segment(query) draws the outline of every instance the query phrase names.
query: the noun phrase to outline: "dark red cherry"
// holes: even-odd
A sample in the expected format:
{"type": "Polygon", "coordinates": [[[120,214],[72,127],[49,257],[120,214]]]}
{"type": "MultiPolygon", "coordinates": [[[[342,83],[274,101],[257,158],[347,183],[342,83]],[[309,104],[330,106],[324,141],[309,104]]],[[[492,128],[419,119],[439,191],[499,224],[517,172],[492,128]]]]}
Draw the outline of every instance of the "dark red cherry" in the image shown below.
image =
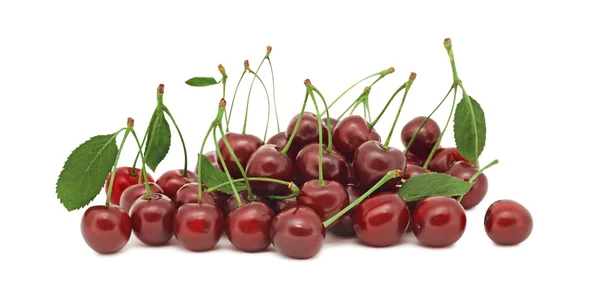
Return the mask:
{"type": "MultiPolygon", "coordinates": [[[[293,143],[301,147],[311,143],[318,142],[319,140],[319,128],[321,128],[323,136],[327,135],[327,131],[326,127],[324,123],[318,121],[316,114],[308,112],[304,112],[302,115],[301,121],[298,129],[293,139],[293,143]]],[[[285,136],[289,139],[295,127],[299,114],[292,118],[288,125],[285,136]]]]}
{"type": "MultiPolygon", "coordinates": [[[[142,175],[140,168],[135,168],[135,174],[132,174],[132,167],[118,167],[115,172],[116,174],[113,184],[110,201],[112,204],[119,205],[120,198],[124,190],[133,185],[138,184],[140,176],[142,175]]],[[[105,184],[105,192],[108,193],[108,189],[110,184],[111,174],[109,174],[107,180],[105,184]]],[[[154,180],[148,172],[148,182],[154,182],[154,180]]],[[[142,177],[142,183],[146,181],[142,177]]]]}
{"type": "Polygon", "coordinates": [[[318,186],[318,180],[310,180],[303,184],[300,189],[300,193],[297,197],[297,204],[307,206],[313,209],[321,218],[324,221],[332,217],[343,209],[349,205],[349,197],[345,186],[335,181],[324,181],[324,186],[318,186]]]}
{"type": "MultiPolygon", "coordinates": [[[[219,162],[218,164],[217,159],[215,151],[209,151],[203,154],[211,163],[216,169],[220,169],[219,162]]],[[[197,176],[198,172],[198,165],[196,162],[196,167],[194,168],[194,172],[197,176]]]]}
{"type": "MultiPolygon", "coordinates": [[[[429,173],[429,171],[419,166],[408,164],[404,173],[404,179],[407,180],[415,176],[420,175],[425,173],[429,173]]],[[[407,202],[407,206],[409,207],[410,214],[412,215],[415,207],[416,207],[417,202],[407,202]]],[[[407,232],[412,232],[412,217],[411,218],[410,222],[409,220],[409,225],[407,229],[407,232]]]]}
{"type": "Polygon", "coordinates": [[[354,174],[354,172],[353,168],[351,164],[349,164],[348,173],[349,171],[348,180],[347,184],[349,185],[353,185],[358,186],[359,184],[359,183],[354,174]]]}
{"type": "Polygon", "coordinates": [[[173,226],[174,235],[182,246],[191,251],[204,251],[212,249],[218,242],[222,234],[224,219],[222,212],[218,208],[211,204],[205,203],[188,203],[180,207],[176,213],[173,222],[173,226]]]}
{"type": "Polygon", "coordinates": [[[161,194],[153,194],[151,200],[141,196],[134,204],[131,209],[131,213],[132,229],[137,238],[144,243],[150,245],[162,245],[167,243],[173,236],[173,220],[175,213],[175,205],[171,199],[161,194]]]}
{"type": "MultiPolygon", "coordinates": [[[[189,203],[198,203],[198,182],[191,182],[182,186],[177,192],[174,199],[175,207],[176,210],[183,205],[189,203]]],[[[212,197],[212,196],[203,192],[202,195],[202,201],[206,203],[210,204],[214,206],[218,206],[212,197]]]]}
{"type": "MultiPolygon", "coordinates": [[[[280,148],[281,151],[287,145],[288,139],[284,132],[280,132],[272,136],[267,142],[267,144],[271,144],[275,145],[280,148]]],[[[295,142],[294,142],[287,151],[286,154],[291,160],[295,160],[298,153],[302,147],[295,142]]]]}
{"type": "Polygon", "coordinates": [[[281,212],[274,218],[270,231],[270,238],[272,239],[274,247],[282,254],[289,257],[299,259],[305,259],[313,257],[319,252],[323,245],[326,233],[320,217],[315,211],[305,206],[289,207],[281,212]]]}
{"type": "MultiPolygon", "coordinates": [[[[294,163],[295,167],[295,182],[300,186],[307,181],[319,178],[319,144],[317,143],[306,145],[299,153],[294,163]]],[[[348,177],[349,167],[344,157],[334,150],[327,152],[327,146],[323,145],[322,166],[323,164],[323,176],[325,180],[330,180],[338,182],[344,185],[348,183],[348,177]]]]}
{"type": "MultiPolygon", "coordinates": [[[[229,195],[228,200],[227,198],[227,203],[224,205],[222,210],[225,217],[232,211],[238,208],[239,204],[238,205],[237,198],[233,195],[229,195]]],[[[238,192],[239,196],[243,206],[253,201],[265,202],[265,204],[268,200],[260,196],[255,195],[256,199],[254,200],[249,200],[248,197],[248,192],[245,190],[238,192]]]]}
{"type": "Polygon", "coordinates": [[[411,164],[419,166],[423,166],[425,162],[428,157],[428,155],[422,156],[418,156],[413,153],[409,152],[407,152],[406,156],[408,165],[409,164],[411,164]]]}
{"type": "Polygon", "coordinates": [[[280,213],[282,211],[288,208],[297,206],[297,202],[296,198],[287,198],[289,199],[284,199],[278,200],[270,199],[269,202],[270,207],[272,208],[275,214],[276,215],[280,213]]]}
{"type": "MultiPolygon", "coordinates": [[[[438,125],[434,120],[430,118],[426,122],[416,136],[414,141],[408,151],[418,156],[428,156],[440,136],[441,131],[438,125]]],[[[405,147],[406,147],[417,130],[422,123],[422,122],[428,118],[421,116],[413,119],[404,126],[401,132],[401,140],[405,147]]]]}
{"type": "MultiPolygon", "coordinates": [[[[119,204],[126,212],[129,212],[135,201],[142,196],[146,195],[146,189],[145,184],[136,184],[131,186],[124,190],[122,194],[120,199],[119,204]]],[[[163,194],[162,188],[158,184],[151,182],[153,183],[149,183],[149,186],[151,193],[159,193],[163,194]]]]}
{"type": "MultiPolygon", "coordinates": [[[[226,137],[233,151],[234,152],[243,168],[245,168],[250,157],[258,148],[265,143],[258,137],[248,134],[240,134],[228,132],[226,133],[226,137]]],[[[222,155],[229,172],[233,178],[240,178],[243,176],[228,149],[223,139],[218,140],[218,147],[222,155]]],[[[220,169],[224,171],[224,169],[219,161],[220,169]]],[[[216,155],[215,158],[219,158],[216,155]]]]}
{"type": "MultiPolygon", "coordinates": [[[[465,194],[460,203],[465,209],[469,209],[481,203],[487,193],[488,187],[488,180],[484,173],[481,173],[475,180],[473,185],[469,191],[465,194]]],[[[465,181],[469,181],[478,170],[471,165],[470,163],[462,161],[454,163],[448,170],[446,173],[447,174],[465,181]]]]}
{"type": "MultiPolygon", "coordinates": [[[[349,211],[337,220],[337,222],[329,227],[328,226],[329,231],[336,235],[336,236],[347,237],[355,236],[353,216],[356,209],[356,206],[349,211]]],[[[362,190],[358,186],[352,185],[348,185],[346,188],[349,198],[349,203],[351,204],[363,194],[362,190]]]]}
{"type": "MultiPolygon", "coordinates": [[[[294,168],[293,161],[287,156],[282,154],[280,148],[271,144],[265,144],[255,151],[255,152],[250,158],[246,170],[247,177],[263,177],[281,180],[284,181],[292,181],[294,176],[294,168]]],[[[275,183],[259,181],[250,182],[252,190],[257,194],[266,196],[271,195],[282,195],[288,192],[289,188],[284,185],[275,183]]]]}
{"type": "Polygon", "coordinates": [[[274,216],[272,209],[266,203],[259,201],[254,201],[237,208],[228,215],[225,220],[225,233],[232,244],[238,249],[248,252],[257,252],[265,249],[271,244],[270,229],[274,216]]]}
{"type": "Polygon", "coordinates": [[[367,244],[371,246],[380,247],[390,246],[399,242],[406,231],[409,222],[410,214],[406,202],[395,193],[388,192],[384,192],[368,198],[357,207],[354,216],[354,229],[359,239],[367,244]]]}
{"type": "Polygon", "coordinates": [[[98,253],[107,254],[118,252],[126,245],[130,238],[131,234],[131,221],[129,216],[123,208],[112,204],[108,206],[103,205],[99,206],[92,206],[87,209],[82,217],[80,226],[82,235],[87,245],[98,253]]]}
{"type": "Polygon", "coordinates": [[[531,234],[533,227],[533,221],[530,212],[518,202],[510,200],[498,200],[490,205],[485,215],[484,223],[486,232],[489,238],[497,244],[502,245],[516,245],[526,240],[531,234]]]}
{"type": "MultiPolygon", "coordinates": [[[[331,125],[331,129],[332,133],[333,131],[337,125],[339,121],[338,119],[334,118],[330,118],[331,125]]],[[[324,124],[327,129],[328,127],[328,125],[327,118],[325,117],[322,118],[323,124],[324,124]]]]}
{"type": "Polygon", "coordinates": [[[369,129],[369,123],[363,118],[357,115],[352,115],[346,117],[340,121],[338,123],[333,131],[333,144],[336,150],[345,157],[350,164],[353,160],[355,152],[361,145],[367,141],[372,140],[380,141],[381,139],[380,135],[373,129],[369,129]]]}
{"type": "Polygon", "coordinates": [[[458,241],[463,235],[466,225],[466,217],[464,208],[453,198],[440,196],[432,196],[418,202],[413,212],[412,219],[412,228],[416,237],[422,245],[433,247],[446,247],[451,245],[458,241]]]}
{"type": "Polygon", "coordinates": [[[228,208],[227,210],[228,205],[228,201],[230,197],[230,195],[222,192],[216,191],[210,193],[209,194],[213,199],[218,208],[220,209],[223,214],[224,218],[229,212],[228,208]]]}
{"type": "MultiPolygon", "coordinates": [[[[360,186],[364,190],[368,190],[383,178],[389,171],[397,169],[404,171],[406,167],[406,158],[401,151],[392,147],[384,148],[382,144],[378,141],[371,140],[366,142],[359,147],[356,151],[354,158],[353,166],[354,174],[360,186]]],[[[401,181],[402,177],[390,180],[378,189],[378,191],[389,191],[394,189],[397,184],[401,181]]]]}
{"type": "Polygon", "coordinates": [[[174,199],[179,189],[184,185],[191,182],[197,182],[197,175],[193,172],[187,170],[187,177],[182,176],[183,172],[183,169],[176,170],[170,170],[164,173],[158,178],[156,182],[163,190],[165,195],[170,199],[174,199]]]}
{"type": "Polygon", "coordinates": [[[437,150],[428,166],[428,170],[435,172],[442,173],[446,173],[451,166],[457,161],[469,161],[462,157],[456,148],[452,147],[453,148],[445,148],[437,150]]]}

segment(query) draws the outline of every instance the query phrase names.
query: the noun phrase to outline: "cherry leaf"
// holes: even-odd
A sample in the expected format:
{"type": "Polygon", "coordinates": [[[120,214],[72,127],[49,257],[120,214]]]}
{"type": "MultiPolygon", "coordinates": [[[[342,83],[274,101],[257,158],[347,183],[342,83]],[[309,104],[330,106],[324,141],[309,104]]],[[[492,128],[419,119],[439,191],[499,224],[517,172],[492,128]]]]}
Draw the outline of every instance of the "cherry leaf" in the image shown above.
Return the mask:
{"type": "Polygon", "coordinates": [[[457,106],[454,116],[454,136],[457,149],[461,155],[476,165],[478,164],[478,159],[484,149],[486,140],[486,126],[484,113],[479,103],[471,97],[467,98],[463,97],[457,106]]]}
{"type": "Polygon", "coordinates": [[[171,140],[171,134],[170,127],[166,119],[162,108],[157,107],[148,126],[148,135],[144,153],[147,165],[154,173],[157,167],[166,156],[170,148],[171,140]]]}
{"type": "Polygon", "coordinates": [[[194,77],[192,78],[191,78],[185,82],[186,84],[195,87],[204,87],[214,85],[219,83],[213,78],[211,77],[194,77]]]}
{"type": "Polygon", "coordinates": [[[397,194],[407,202],[412,202],[424,199],[430,196],[447,196],[449,197],[460,196],[468,192],[472,185],[472,183],[441,173],[425,173],[411,178],[404,182],[398,191],[397,194]]]}
{"type": "MultiPolygon", "coordinates": [[[[206,156],[202,155],[201,158],[201,162],[202,178],[201,176],[202,183],[205,187],[210,188],[214,187],[229,181],[226,173],[218,169],[216,169],[206,156]]],[[[230,184],[227,184],[217,189],[217,190],[228,194],[234,194],[233,190],[230,184]]],[[[243,190],[247,190],[246,185],[241,182],[234,183],[237,190],[239,192],[243,190]]]]}

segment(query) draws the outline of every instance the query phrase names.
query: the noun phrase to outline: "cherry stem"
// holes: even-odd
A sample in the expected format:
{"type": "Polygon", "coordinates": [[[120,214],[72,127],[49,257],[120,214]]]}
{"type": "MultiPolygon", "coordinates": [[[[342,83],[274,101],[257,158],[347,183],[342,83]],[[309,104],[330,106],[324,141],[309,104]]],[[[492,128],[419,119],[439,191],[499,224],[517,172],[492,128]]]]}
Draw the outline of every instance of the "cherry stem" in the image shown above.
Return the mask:
{"type": "Polygon", "coordinates": [[[322,94],[316,87],[312,86],[312,91],[316,92],[317,94],[320,98],[325,108],[325,113],[327,117],[328,141],[327,152],[331,153],[333,149],[332,137],[331,120],[329,112],[327,108],[327,103],[323,95],[322,94]]]}
{"type": "Polygon", "coordinates": [[[247,187],[248,196],[248,200],[253,201],[257,198],[255,196],[252,192],[251,187],[249,182],[245,171],[238,158],[232,148],[223,130],[222,126],[219,122],[218,126],[221,136],[228,150],[235,162],[237,166],[241,173],[247,187]]]}
{"type": "Polygon", "coordinates": [[[386,150],[388,147],[394,130],[397,124],[400,115],[407,96],[412,85],[416,77],[416,75],[413,71],[410,76],[408,81],[405,84],[405,91],[395,118],[392,125],[387,138],[383,146],[386,150]]]}
{"type": "Polygon", "coordinates": [[[342,120],[341,119],[346,113],[352,109],[351,114],[357,106],[359,104],[363,102],[368,96],[370,92],[370,87],[366,87],[364,91],[359,96],[338,118],[338,120],[342,120]]]}
{"type": "Polygon", "coordinates": [[[218,156],[222,166],[225,171],[224,171],[228,178],[228,180],[233,191],[235,197],[238,204],[238,208],[242,206],[242,202],[239,195],[232,178],[226,165],[223,157],[219,149],[218,148],[218,144],[216,134],[216,130],[217,129],[213,128],[213,138],[216,150],[214,151],[216,152],[218,156]]]}
{"type": "Polygon", "coordinates": [[[455,105],[456,101],[457,90],[455,85],[453,85],[454,92],[453,96],[453,100],[450,113],[449,114],[448,118],[444,127],[439,137],[431,151],[426,161],[423,166],[423,168],[427,170],[430,163],[441,142],[442,138],[446,131],[450,121],[454,112],[455,105]]]}
{"type": "MultiPolygon", "coordinates": [[[[133,176],[137,175],[136,170],[136,166],[138,159],[142,154],[143,156],[143,151],[139,151],[137,154],[132,167],[131,174],[133,176]]],[[[146,141],[149,131],[149,125],[146,130],[143,138],[141,144],[144,145],[146,141]]],[[[142,183],[142,178],[141,175],[138,179],[138,183],[142,183]]],[[[150,121],[151,123],[153,120],[155,115],[153,114],[150,121]]]]}
{"type": "Polygon", "coordinates": [[[125,128],[123,128],[118,131],[115,135],[121,133],[125,129],[125,133],[122,140],[118,150],[116,158],[114,164],[107,194],[106,205],[106,206],[110,206],[110,201],[115,175],[116,170],[118,165],[119,158],[125,143],[125,141],[128,135],[131,131],[129,127],[125,128]]]}
{"type": "Polygon", "coordinates": [[[374,128],[374,126],[375,126],[386,111],[389,106],[393,100],[399,92],[406,88],[406,82],[396,90],[385,105],[381,112],[380,112],[376,118],[369,126],[370,129],[374,128]]]}
{"type": "MultiPolygon", "coordinates": [[[[471,178],[468,182],[472,184],[474,184],[474,183],[478,176],[482,174],[484,171],[493,166],[499,163],[499,161],[500,160],[496,159],[477,171],[471,178]]],[[[466,194],[466,193],[459,197],[457,201],[460,203],[460,202],[466,194]]]]}
{"type": "Polygon", "coordinates": [[[184,166],[182,174],[183,178],[188,176],[188,168],[187,170],[188,162],[187,150],[183,136],[180,129],[177,124],[174,118],[167,107],[163,105],[163,109],[164,111],[168,116],[171,120],[176,129],[182,144],[184,156],[184,166]]]}
{"type": "MultiPolygon", "coordinates": [[[[266,126],[263,138],[263,142],[266,141],[266,138],[268,130],[270,119],[271,108],[270,107],[270,100],[268,91],[264,83],[260,77],[254,71],[250,70],[248,72],[255,76],[254,77],[252,81],[248,95],[246,107],[246,110],[244,123],[242,131],[242,134],[245,134],[246,130],[246,126],[248,114],[249,105],[251,92],[252,88],[252,84],[254,83],[254,79],[258,79],[262,85],[265,91],[265,93],[267,97],[267,110],[268,108],[267,115],[266,126]]],[[[262,61],[261,64],[262,66],[262,61]]]]}
{"type": "MultiPolygon", "coordinates": [[[[222,81],[221,79],[223,86],[222,85],[223,90],[222,95],[222,99],[225,99],[226,95],[226,82],[228,78],[228,76],[223,65],[219,64],[218,68],[222,76],[222,81]]],[[[226,123],[227,128],[229,125],[229,120],[225,115],[226,123]]],[[[225,111],[224,110],[225,114],[226,115],[226,109],[225,111]]]]}
{"type": "Polygon", "coordinates": [[[325,186],[323,174],[323,133],[321,127],[320,129],[321,119],[319,112],[318,105],[315,98],[313,91],[313,87],[308,78],[305,82],[306,87],[309,91],[310,96],[313,102],[315,109],[316,114],[317,112],[317,122],[319,141],[319,147],[318,166],[319,178],[318,183],[318,187],[323,187],[325,186]]]}
{"type": "Polygon", "coordinates": [[[231,121],[231,117],[233,112],[233,108],[236,96],[240,85],[242,81],[244,76],[248,70],[246,66],[245,66],[244,70],[237,83],[231,103],[230,110],[229,108],[228,116],[226,122],[226,132],[229,132],[229,127],[228,123],[231,121]]]}
{"type": "MultiPolygon", "coordinates": [[[[234,183],[238,183],[245,182],[246,179],[250,181],[261,181],[266,182],[275,183],[287,186],[290,186],[290,182],[270,178],[262,177],[249,177],[247,178],[232,179],[234,183]]],[[[205,192],[210,193],[219,190],[219,189],[224,187],[230,183],[228,182],[224,182],[219,184],[205,190],[205,192]]]]}
{"type": "Polygon", "coordinates": [[[266,57],[270,68],[272,83],[272,87],[273,103],[275,114],[277,129],[278,134],[281,130],[280,129],[280,125],[278,115],[277,106],[275,96],[275,81],[272,64],[269,56],[266,57]]]}
{"type": "Polygon", "coordinates": [[[142,174],[140,177],[141,179],[142,175],[145,181],[144,183],[146,191],[146,196],[147,200],[152,198],[151,191],[149,186],[149,182],[147,174],[146,163],[145,159],[142,153],[142,146],[133,127],[131,129],[132,136],[133,135],[138,147],[138,150],[141,156],[142,160],[142,171],[141,169],[142,174]]]}
{"type": "Polygon", "coordinates": [[[335,215],[330,218],[323,223],[324,227],[327,227],[337,220],[339,218],[345,214],[359,204],[368,197],[380,187],[384,184],[391,179],[401,177],[403,174],[403,170],[395,169],[397,170],[392,170],[382,177],[379,182],[375,184],[375,185],[349,205],[335,215]]]}
{"type": "MultiPolygon", "coordinates": [[[[215,119],[211,124],[203,140],[198,158],[197,170],[198,174],[198,204],[200,204],[202,199],[202,181],[201,183],[202,175],[202,171],[201,160],[205,145],[211,132],[214,130],[217,123],[215,119]]],[[[217,114],[222,114],[225,112],[225,108],[221,109],[220,107],[217,114]]],[[[218,146],[217,148],[214,150],[218,150],[218,146]]],[[[216,116],[219,117],[219,115],[216,116]]]]}
{"type": "Polygon", "coordinates": [[[307,87],[305,96],[304,101],[302,105],[301,111],[299,115],[292,133],[288,139],[286,146],[282,149],[281,154],[285,155],[291,146],[294,138],[299,128],[302,117],[303,114],[308,100],[309,94],[310,89],[307,87]]]}

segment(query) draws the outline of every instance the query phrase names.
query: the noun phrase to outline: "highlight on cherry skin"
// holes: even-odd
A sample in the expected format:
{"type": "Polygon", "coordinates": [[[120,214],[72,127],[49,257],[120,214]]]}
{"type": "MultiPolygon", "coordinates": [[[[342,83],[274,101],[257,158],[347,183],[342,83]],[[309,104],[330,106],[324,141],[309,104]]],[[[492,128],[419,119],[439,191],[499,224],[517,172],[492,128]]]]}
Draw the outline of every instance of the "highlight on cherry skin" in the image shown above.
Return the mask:
{"type": "Polygon", "coordinates": [[[519,244],[526,240],[530,235],[533,229],[533,220],[531,214],[524,206],[517,202],[512,200],[498,200],[491,204],[486,211],[484,222],[485,229],[488,237],[498,245],[514,245],[519,244]]]}
{"type": "MultiPolygon", "coordinates": [[[[129,187],[138,183],[142,174],[141,169],[137,168],[133,169],[132,167],[118,167],[115,172],[115,176],[112,189],[110,201],[113,204],[119,205],[121,196],[124,191],[129,187]]],[[[105,192],[108,193],[109,186],[111,179],[112,174],[109,174],[105,184],[105,192]]],[[[149,183],[154,181],[153,177],[149,174],[147,174],[149,183]]],[[[142,176],[141,181],[143,184],[145,181],[143,177],[142,176]]]]}

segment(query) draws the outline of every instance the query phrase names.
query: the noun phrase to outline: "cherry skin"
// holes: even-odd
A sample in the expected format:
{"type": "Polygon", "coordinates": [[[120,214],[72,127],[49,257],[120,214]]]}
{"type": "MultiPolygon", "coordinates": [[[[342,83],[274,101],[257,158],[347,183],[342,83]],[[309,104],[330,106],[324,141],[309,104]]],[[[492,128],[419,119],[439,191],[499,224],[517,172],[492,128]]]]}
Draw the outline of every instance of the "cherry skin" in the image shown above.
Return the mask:
{"type": "Polygon", "coordinates": [[[171,199],[161,194],[153,194],[151,200],[144,197],[139,198],[134,204],[131,209],[132,230],[138,239],[144,243],[153,246],[166,244],[173,236],[173,220],[175,213],[175,205],[171,199]]]}
{"type": "Polygon", "coordinates": [[[180,207],[175,214],[173,222],[174,226],[173,228],[174,234],[178,241],[187,249],[196,252],[210,250],[217,244],[222,234],[224,218],[222,212],[212,204],[204,203],[199,204],[195,203],[187,203],[180,207]]]}
{"type": "Polygon", "coordinates": [[[216,205],[221,211],[222,212],[224,217],[228,214],[230,210],[227,209],[228,203],[228,201],[230,197],[230,195],[222,192],[216,191],[214,191],[208,194],[213,198],[213,199],[216,205]]]}
{"type": "MultiPolygon", "coordinates": [[[[319,178],[319,144],[317,143],[306,145],[299,153],[294,163],[295,167],[295,180],[297,185],[301,185],[310,180],[319,178]]],[[[338,182],[344,185],[346,185],[348,181],[349,167],[344,157],[334,150],[327,152],[327,147],[323,144],[323,151],[322,160],[324,179],[338,182]]]]}
{"type": "MultiPolygon", "coordinates": [[[[272,136],[267,142],[267,144],[271,144],[275,145],[280,148],[281,151],[287,145],[288,139],[285,133],[286,132],[281,132],[272,136]]],[[[297,142],[293,142],[290,146],[286,154],[291,160],[295,160],[298,153],[302,147],[302,146],[298,145],[297,142]]]]}
{"type": "MultiPolygon", "coordinates": [[[[189,203],[198,203],[198,182],[191,182],[182,186],[177,192],[174,199],[175,207],[176,210],[183,205],[189,203]]],[[[212,205],[216,207],[217,205],[212,196],[203,192],[202,195],[202,201],[208,204],[212,205]]]]}
{"type": "MultiPolygon", "coordinates": [[[[220,169],[219,163],[217,161],[216,155],[215,151],[209,151],[203,154],[211,163],[216,169],[220,169]]],[[[198,163],[196,163],[196,167],[194,168],[194,172],[197,176],[198,172],[198,163]]]]}
{"type": "MultiPolygon", "coordinates": [[[[250,157],[258,148],[265,143],[259,138],[255,136],[247,134],[242,134],[227,132],[226,137],[233,151],[234,152],[243,168],[245,168],[250,157]]],[[[229,151],[223,139],[218,140],[218,147],[230,174],[234,178],[243,178],[240,170],[229,151]]],[[[219,161],[218,165],[223,172],[224,170],[221,163],[219,161]]],[[[217,155],[214,157],[219,160],[217,155]]]]}
{"type": "MultiPolygon", "coordinates": [[[[294,167],[293,162],[288,156],[281,154],[281,148],[271,144],[265,144],[255,151],[255,152],[250,158],[246,170],[247,177],[263,177],[281,180],[284,181],[292,181],[294,176],[294,167]]],[[[254,193],[261,195],[282,195],[289,191],[288,187],[282,184],[259,181],[249,182],[254,193]]]]}
{"type": "MultiPolygon", "coordinates": [[[[331,124],[331,129],[332,133],[333,131],[339,122],[339,120],[335,118],[330,118],[331,124]]],[[[328,128],[328,124],[327,119],[325,116],[323,119],[322,117],[323,124],[324,124],[326,128],[328,128]]]]}
{"type": "Polygon", "coordinates": [[[305,259],[313,257],[321,250],[325,237],[326,233],[320,217],[313,209],[305,206],[289,207],[281,212],[274,218],[270,231],[270,238],[272,239],[274,247],[282,254],[289,257],[299,259],[305,259]]]}
{"type": "Polygon", "coordinates": [[[462,157],[456,148],[452,147],[453,148],[444,148],[436,151],[427,169],[433,172],[446,173],[453,164],[458,161],[462,161],[469,162],[463,157],[462,157]]]}
{"type": "MultiPolygon", "coordinates": [[[[408,151],[418,156],[426,156],[430,153],[440,136],[441,132],[439,125],[434,120],[430,118],[426,122],[416,136],[414,141],[408,151]]],[[[401,139],[404,146],[406,147],[421,124],[421,123],[428,118],[421,116],[413,119],[404,126],[401,132],[401,139]]]]}
{"type": "Polygon", "coordinates": [[[433,247],[446,247],[451,245],[458,241],[462,236],[465,230],[466,224],[466,217],[464,208],[453,198],[440,196],[432,196],[419,201],[414,209],[412,217],[412,228],[416,237],[422,245],[433,247]]]}
{"type": "MultiPolygon", "coordinates": [[[[366,142],[359,147],[356,151],[354,158],[353,166],[354,174],[360,186],[364,190],[368,190],[380,181],[389,171],[397,169],[405,171],[407,163],[405,155],[399,150],[392,147],[384,148],[382,144],[378,141],[371,140],[366,142]]],[[[401,181],[402,177],[398,177],[390,180],[380,187],[377,191],[389,191],[394,189],[397,184],[401,181]]]]}
{"type": "Polygon", "coordinates": [[[511,200],[498,200],[490,205],[485,215],[484,223],[486,232],[489,238],[497,244],[502,245],[516,245],[526,240],[531,234],[533,227],[533,220],[529,211],[518,202],[511,200]]]}
{"type": "MultiPolygon", "coordinates": [[[[356,232],[354,230],[354,223],[353,218],[356,206],[349,211],[341,217],[332,225],[328,227],[329,231],[337,236],[344,237],[351,237],[356,235],[356,232]]],[[[357,199],[363,194],[362,190],[358,186],[352,185],[348,185],[346,188],[349,198],[349,203],[353,203],[357,199]]]]}
{"type": "Polygon", "coordinates": [[[354,229],[359,239],[369,245],[377,247],[384,247],[393,245],[399,242],[406,231],[408,226],[410,215],[408,207],[405,201],[396,194],[389,192],[384,192],[368,198],[357,207],[354,216],[354,229]]]}
{"type": "MultiPolygon", "coordinates": [[[[465,209],[469,209],[481,203],[487,193],[488,187],[488,180],[484,173],[481,173],[475,180],[473,185],[470,190],[466,193],[460,203],[465,209]]],[[[479,169],[474,168],[470,163],[462,161],[454,163],[449,169],[446,173],[447,174],[465,181],[469,181],[479,169]]]]}
{"type": "Polygon", "coordinates": [[[408,165],[409,164],[411,164],[419,166],[423,166],[428,156],[418,156],[413,153],[412,154],[409,150],[406,155],[408,165]]]}
{"type": "MultiPolygon", "coordinates": [[[[419,166],[408,164],[404,173],[404,179],[407,180],[415,176],[427,173],[429,173],[429,171],[419,166]]],[[[407,202],[407,205],[409,208],[410,213],[411,217],[407,231],[408,232],[412,232],[412,216],[417,203],[418,202],[407,202]]]]}
{"type": "MultiPolygon", "coordinates": [[[[308,112],[303,112],[299,127],[293,139],[293,143],[301,147],[311,143],[318,142],[319,140],[319,128],[321,128],[323,135],[327,135],[327,130],[325,125],[322,121],[318,122],[316,114],[308,112]]],[[[289,139],[291,136],[296,124],[299,114],[292,118],[287,127],[285,136],[289,139]]]]}
{"type": "Polygon", "coordinates": [[[170,170],[164,173],[157,179],[157,183],[163,190],[165,195],[170,199],[174,199],[178,190],[184,185],[191,182],[197,182],[197,175],[193,172],[187,170],[187,177],[183,177],[183,169],[179,169],[177,170],[170,170]]]}
{"type": "Polygon", "coordinates": [[[373,129],[369,129],[369,123],[363,118],[357,115],[352,115],[346,117],[340,121],[338,123],[333,131],[332,139],[335,149],[346,158],[349,163],[353,162],[355,151],[364,143],[370,140],[375,140],[380,141],[381,139],[380,135],[373,129]]]}
{"type": "Polygon", "coordinates": [[[297,202],[296,198],[287,198],[289,199],[285,199],[277,200],[271,199],[269,202],[270,207],[272,208],[275,214],[276,215],[280,213],[282,211],[288,208],[297,206],[297,202]]]}
{"type": "MultiPolygon", "coordinates": [[[[227,203],[223,206],[222,210],[225,217],[230,213],[236,209],[237,209],[239,205],[238,206],[237,198],[233,195],[229,195],[227,201],[227,203]]],[[[255,195],[256,199],[254,200],[249,200],[248,197],[248,192],[245,190],[238,192],[242,205],[245,205],[253,201],[265,202],[266,204],[267,200],[265,198],[258,196],[255,195]]]]}
{"type": "Polygon", "coordinates": [[[234,210],[225,218],[225,232],[229,240],[236,248],[246,252],[257,252],[265,249],[271,244],[270,231],[271,224],[274,218],[274,214],[272,210],[266,203],[259,201],[253,201],[234,210]]]}
{"type": "MultiPolygon", "coordinates": [[[[146,191],[145,184],[136,184],[131,186],[124,190],[122,194],[120,199],[119,204],[128,214],[135,201],[142,196],[146,195],[146,191]]],[[[149,186],[151,194],[158,193],[163,194],[163,190],[158,184],[151,182],[149,186]]]]}
{"type": "Polygon", "coordinates": [[[311,180],[303,184],[297,197],[297,204],[307,206],[313,209],[320,216],[322,221],[329,219],[349,205],[349,197],[345,186],[335,181],[324,181],[324,186],[321,187],[318,180],[311,180]]]}
{"type": "Polygon", "coordinates": [[[112,204],[108,206],[103,205],[99,206],[92,206],[87,209],[82,217],[81,224],[81,232],[84,239],[90,248],[99,253],[104,254],[108,254],[117,252],[125,246],[129,240],[131,235],[131,219],[125,210],[117,205],[112,204]]]}
{"type": "MultiPolygon", "coordinates": [[[[116,174],[113,184],[110,201],[112,204],[119,205],[121,196],[124,190],[133,185],[138,184],[141,175],[141,171],[139,168],[135,168],[135,175],[132,175],[132,167],[118,167],[115,172],[116,174]]],[[[105,192],[108,193],[108,189],[110,184],[111,174],[109,174],[105,185],[105,192]]],[[[149,182],[154,182],[154,180],[150,174],[147,174],[149,182]]],[[[145,182],[144,178],[142,177],[142,183],[145,182]]]]}

